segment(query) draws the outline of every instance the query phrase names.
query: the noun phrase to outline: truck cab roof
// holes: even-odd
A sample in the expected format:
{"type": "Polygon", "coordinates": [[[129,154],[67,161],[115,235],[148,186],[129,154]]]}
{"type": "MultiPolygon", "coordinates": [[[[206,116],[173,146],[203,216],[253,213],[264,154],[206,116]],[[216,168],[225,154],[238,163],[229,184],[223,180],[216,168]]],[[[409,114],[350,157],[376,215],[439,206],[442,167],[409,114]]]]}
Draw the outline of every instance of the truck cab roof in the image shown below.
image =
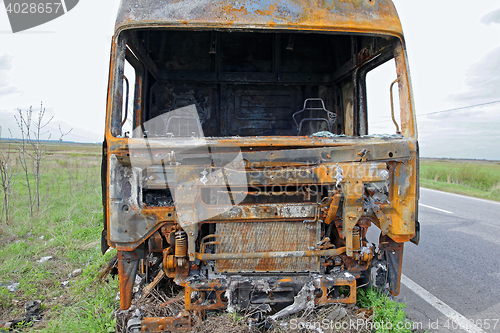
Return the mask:
{"type": "Polygon", "coordinates": [[[391,0],[268,0],[261,1],[253,0],[172,0],[158,1],[136,0],[122,0],[116,22],[116,31],[132,28],[161,27],[170,28],[211,29],[246,29],[320,31],[331,32],[350,32],[382,34],[402,37],[403,33],[400,21],[394,5],[391,0]]]}

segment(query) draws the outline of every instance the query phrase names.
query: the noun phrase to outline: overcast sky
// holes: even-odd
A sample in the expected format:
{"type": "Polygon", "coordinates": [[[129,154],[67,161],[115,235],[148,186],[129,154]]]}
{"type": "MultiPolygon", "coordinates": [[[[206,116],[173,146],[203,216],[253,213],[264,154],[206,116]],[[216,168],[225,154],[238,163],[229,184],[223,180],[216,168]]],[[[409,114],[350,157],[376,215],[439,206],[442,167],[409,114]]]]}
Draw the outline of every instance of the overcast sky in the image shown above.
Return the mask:
{"type": "MultiPolygon", "coordinates": [[[[500,100],[500,0],[466,1],[436,0],[394,0],[401,19],[406,40],[417,115],[421,156],[490,159],[500,160],[500,103],[490,103],[500,100]],[[442,111],[486,103],[490,104],[446,112],[442,111]]],[[[49,116],[54,116],[52,123],[52,137],[57,139],[59,135],[58,125],[65,131],[74,128],[66,140],[100,142],[103,137],[110,44],[119,0],[83,0],[70,12],[46,24],[15,34],[11,31],[4,5],[0,0],[0,125],[2,129],[1,137],[9,137],[8,127],[16,134],[14,115],[17,108],[26,109],[31,105],[37,111],[42,100],[49,116]]]]}

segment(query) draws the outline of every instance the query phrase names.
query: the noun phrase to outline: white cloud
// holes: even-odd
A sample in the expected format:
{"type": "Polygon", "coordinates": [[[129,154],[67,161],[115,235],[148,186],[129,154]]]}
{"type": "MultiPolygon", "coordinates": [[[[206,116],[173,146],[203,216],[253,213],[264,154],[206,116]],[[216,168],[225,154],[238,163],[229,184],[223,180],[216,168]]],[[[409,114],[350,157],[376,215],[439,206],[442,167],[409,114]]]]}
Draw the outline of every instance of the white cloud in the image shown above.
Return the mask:
{"type": "Polygon", "coordinates": [[[481,23],[483,23],[487,25],[494,23],[500,23],[500,9],[498,9],[491,12],[482,18],[481,23]]]}
{"type": "Polygon", "coordinates": [[[420,150],[422,157],[470,158],[500,160],[500,151],[497,146],[500,139],[500,103],[485,106],[469,108],[468,109],[422,116],[418,117],[420,150]]]}
{"type": "Polygon", "coordinates": [[[0,55],[0,97],[3,96],[18,93],[19,89],[15,87],[10,85],[10,73],[13,67],[13,56],[5,53],[6,54],[0,55]]]}
{"type": "Polygon", "coordinates": [[[481,103],[494,100],[500,100],[500,46],[488,53],[478,62],[469,67],[466,73],[465,81],[470,91],[450,95],[451,98],[460,101],[468,101],[472,103],[481,103]]]}

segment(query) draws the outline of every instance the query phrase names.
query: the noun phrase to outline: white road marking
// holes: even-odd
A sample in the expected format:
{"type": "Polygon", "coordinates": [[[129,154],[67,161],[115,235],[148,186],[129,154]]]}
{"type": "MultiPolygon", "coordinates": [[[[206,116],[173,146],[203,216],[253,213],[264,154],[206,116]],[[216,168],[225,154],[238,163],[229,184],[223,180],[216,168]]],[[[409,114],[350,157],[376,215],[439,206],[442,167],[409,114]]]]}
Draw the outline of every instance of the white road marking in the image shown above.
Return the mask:
{"type": "Polygon", "coordinates": [[[448,211],[438,208],[436,208],[431,206],[425,205],[421,203],[419,203],[419,205],[424,207],[432,209],[443,212],[449,214],[453,214],[453,212],[448,211]]]}
{"type": "Polygon", "coordinates": [[[486,333],[483,330],[474,324],[465,317],[456,311],[439,299],[423,288],[407,277],[403,274],[401,274],[401,282],[407,287],[447,317],[458,325],[463,330],[470,333],[486,333]]]}
{"type": "Polygon", "coordinates": [[[490,203],[500,205],[500,202],[487,199],[478,198],[470,196],[459,194],[447,192],[422,187],[419,189],[423,190],[435,192],[442,194],[453,196],[455,196],[467,199],[485,202],[486,203],[490,203]]]}

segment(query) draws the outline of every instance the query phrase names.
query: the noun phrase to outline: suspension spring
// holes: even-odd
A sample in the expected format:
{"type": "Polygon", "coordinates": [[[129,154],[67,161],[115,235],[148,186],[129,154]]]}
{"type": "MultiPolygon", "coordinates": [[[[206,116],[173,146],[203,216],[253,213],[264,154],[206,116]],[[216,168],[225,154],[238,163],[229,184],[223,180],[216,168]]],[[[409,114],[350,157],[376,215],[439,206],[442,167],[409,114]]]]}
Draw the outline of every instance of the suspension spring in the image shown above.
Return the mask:
{"type": "Polygon", "coordinates": [[[185,232],[183,231],[178,231],[176,232],[175,233],[175,257],[178,258],[182,258],[187,256],[187,236],[185,232]]]}
{"type": "Polygon", "coordinates": [[[361,244],[360,231],[359,227],[355,226],[352,232],[353,242],[353,251],[359,251],[361,248],[361,244]]]}

